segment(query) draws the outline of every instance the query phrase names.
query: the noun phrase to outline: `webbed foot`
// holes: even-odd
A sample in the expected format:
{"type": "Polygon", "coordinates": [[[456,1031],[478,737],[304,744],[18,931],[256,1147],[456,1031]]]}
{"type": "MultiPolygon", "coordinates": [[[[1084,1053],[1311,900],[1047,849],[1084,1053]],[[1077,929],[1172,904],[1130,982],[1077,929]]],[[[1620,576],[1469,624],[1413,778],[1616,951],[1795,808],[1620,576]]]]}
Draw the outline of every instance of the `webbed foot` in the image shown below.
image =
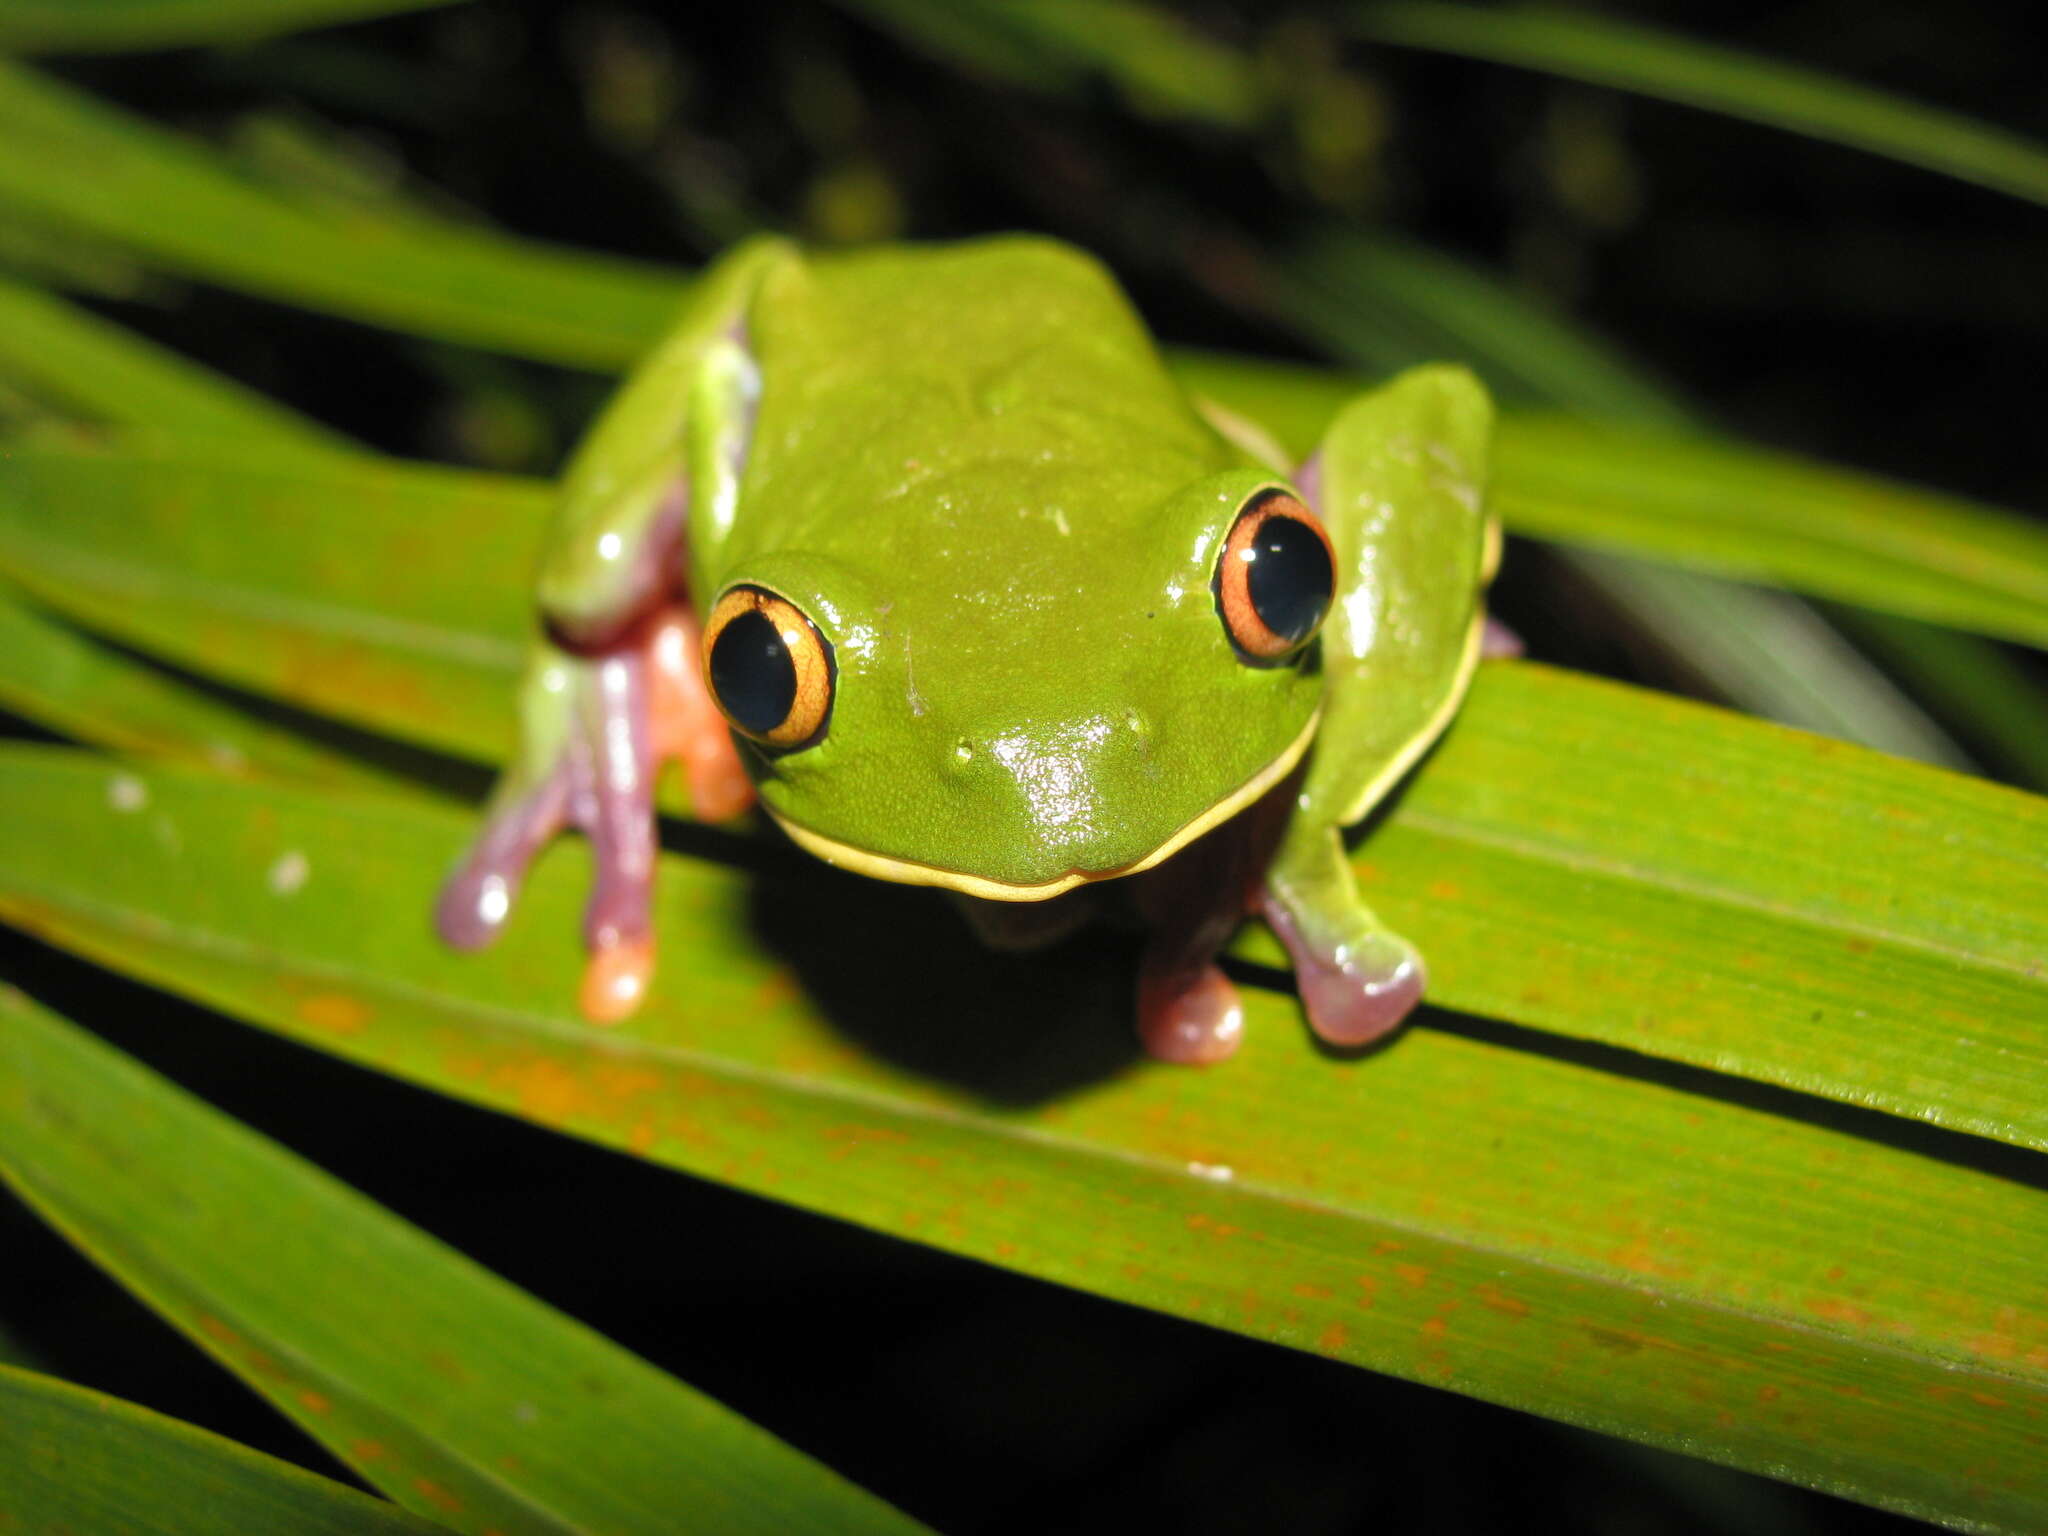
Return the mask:
{"type": "Polygon", "coordinates": [[[664,757],[682,760],[695,813],[706,818],[731,815],[751,804],[752,790],[696,664],[698,640],[694,617],[682,607],[667,607],[650,616],[612,647],[594,655],[576,655],[547,640],[538,642],[521,689],[521,750],[497,786],[473,846],[443,887],[436,908],[437,931],[453,947],[473,950],[491,942],[503,928],[534,856],[565,826],[584,831],[593,846],[595,880],[582,925],[589,958],[579,995],[581,1011],[594,1022],[613,1022],[633,1013],[644,997],[655,965],[650,910],[658,847],[653,799],[656,777],[664,757]]]}
{"type": "Polygon", "coordinates": [[[1262,903],[1262,914],[1289,952],[1294,965],[1297,984],[1312,1030],[1326,1043],[1343,1049],[1371,1044],[1397,1028],[1420,1000],[1426,977],[1421,957],[1408,941],[1380,926],[1363,906],[1331,913],[1296,913],[1270,894],[1262,903]]]}
{"type": "Polygon", "coordinates": [[[1339,834],[1332,828],[1290,842],[1273,866],[1259,900],[1259,910],[1289,952],[1308,1020],[1316,1035],[1331,1046],[1353,1049],[1372,1043],[1396,1029],[1421,999],[1426,977],[1421,956],[1409,942],[1386,927],[1359,898],[1339,834]]]}
{"type": "Polygon", "coordinates": [[[1137,995],[1137,1030],[1142,1047],[1154,1059],[1184,1064],[1208,1064],[1223,1060],[1236,1053],[1244,1034],[1244,1011],[1235,987],[1215,963],[1178,964],[1156,951],[1148,952],[1141,967],[1137,995]]]}

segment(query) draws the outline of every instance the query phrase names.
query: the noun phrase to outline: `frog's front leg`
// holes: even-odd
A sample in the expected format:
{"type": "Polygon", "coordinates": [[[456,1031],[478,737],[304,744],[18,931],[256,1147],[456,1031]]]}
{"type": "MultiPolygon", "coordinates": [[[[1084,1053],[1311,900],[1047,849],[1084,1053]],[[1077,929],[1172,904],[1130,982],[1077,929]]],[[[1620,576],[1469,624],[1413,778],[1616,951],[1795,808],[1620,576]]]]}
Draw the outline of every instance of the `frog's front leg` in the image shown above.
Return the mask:
{"type": "Polygon", "coordinates": [[[600,1022],[624,1017],[638,1006],[652,974],[651,895],[656,864],[655,783],[663,759],[682,762],[693,813],[708,820],[734,815],[752,802],[752,788],[700,670],[700,626],[686,596],[685,545],[717,537],[736,497],[757,382],[739,318],[758,275],[783,252],[767,243],[744,249],[706,279],[696,306],[615,397],[572,461],[544,550],[539,585],[542,632],[534,644],[520,691],[520,747],[489,803],[483,828],[442,892],[435,915],[441,936],[457,947],[478,948],[502,930],[532,857],[559,831],[572,825],[589,836],[597,870],[583,925],[590,958],[579,997],[585,1015],[600,1022]]]}
{"type": "Polygon", "coordinates": [[[1292,830],[1270,868],[1259,901],[1259,911],[1290,953],[1306,1014],[1315,1033],[1330,1045],[1353,1049],[1373,1042],[1396,1028],[1420,999],[1426,977],[1422,961],[1414,946],[1386,926],[1359,897],[1338,829],[1305,825],[1292,830]]]}
{"type": "Polygon", "coordinates": [[[1378,919],[1358,896],[1339,830],[1368,816],[1446,728],[1489,641],[1504,650],[1513,637],[1488,631],[1480,598],[1499,558],[1499,530],[1484,508],[1493,408],[1477,380],[1461,369],[1437,366],[1413,370],[1345,408],[1300,480],[1324,519],[1337,555],[1341,593],[1319,635],[1326,705],[1296,812],[1267,876],[1258,907],[1291,954],[1310,1024],[1324,1041],[1349,1048],[1369,1043],[1395,1028],[1422,995],[1425,971],[1416,949],[1378,919]]]}
{"type": "Polygon", "coordinates": [[[596,874],[582,929],[590,956],[579,998],[584,1015],[603,1022],[623,1017],[637,1006],[651,977],[654,951],[649,918],[657,845],[653,799],[660,764],[667,758],[681,761],[693,812],[710,820],[736,814],[751,802],[752,790],[698,669],[699,626],[679,591],[682,488],[675,487],[657,517],[636,531],[646,573],[631,589],[624,621],[593,642],[566,634],[552,613],[543,614],[546,630],[533,647],[519,698],[521,738],[517,755],[500,782],[470,853],[443,887],[436,924],[447,942],[471,949],[491,941],[507,919],[526,869],[539,850],[566,826],[582,830],[591,841],[596,874]]]}

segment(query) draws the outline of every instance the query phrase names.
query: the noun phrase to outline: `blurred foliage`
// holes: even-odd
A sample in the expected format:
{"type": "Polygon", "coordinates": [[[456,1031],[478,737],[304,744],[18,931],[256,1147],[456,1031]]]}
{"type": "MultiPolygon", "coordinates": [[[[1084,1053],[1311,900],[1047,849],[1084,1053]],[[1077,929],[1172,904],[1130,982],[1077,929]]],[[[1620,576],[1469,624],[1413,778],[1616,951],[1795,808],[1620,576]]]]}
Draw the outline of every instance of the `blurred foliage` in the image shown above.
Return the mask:
{"type": "MultiPolygon", "coordinates": [[[[791,0],[751,8],[377,0],[0,0],[0,50],[47,56],[0,68],[0,399],[22,532],[76,495],[81,542],[123,473],[174,523],[211,492],[125,447],[102,464],[92,422],[321,460],[402,530],[417,494],[516,523],[542,504],[531,486],[362,465],[355,446],[508,474],[547,473],[679,290],[679,271],[764,228],[826,245],[1033,227],[1110,260],[1164,341],[1230,388],[1324,408],[1330,363],[1375,374],[1433,356],[1471,361],[1509,404],[1647,434],[1611,497],[1648,527],[1657,477],[1713,486],[1793,544],[1846,482],[1727,455],[1741,441],[1945,489],[1958,500],[2038,509],[2048,482],[2037,430],[2048,124],[2028,9],[1811,2],[1742,18],[1698,2],[1609,7],[1611,18],[1444,4],[1151,5],[1129,0],[791,0]],[[1279,360],[1266,376],[1214,352],[1279,360]]],[[[168,878],[123,916],[81,880],[64,916],[10,903],[0,974],[504,1275],[566,1311],[943,1530],[1499,1530],[1539,1507],[1570,1529],[1820,1533],[1897,1529],[1898,1518],[1117,1303],[1178,1304],[1078,1268],[1063,1291],[940,1250],[1004,1257],[971,1241],[905,1242],[641,1164],[316,1056],[115,976],[118,969],[263,1017],[278,976],[232,973],[233,929],[186,928],[168,878]],[[106,959],[99,970],[27,934],[106,959]]],[[[1745,707],[2037,789],[2048,785],[2048,686],[2038,653],[1990,636],[2034,634],[2045,576],[2031,532],[1880,547],[1885,517],[1918,531],[1913,496],[1872,481],[1862,521],[1810,557],[1820,595],[1875,602],[1919,569],[1932,596],[1907,619],[1532,541],[1511,546],[1497,604],[1542,659],[1745,707]]],[[[457,750],[444,725],[495,707],[455,666],[440,734],[339,703],[340,680],[294,681],[277,637],[222,628],[218,656],[166,639],[161,601],[206,607],[172,572],[87,600],[38,547],[24,575],[119,646],[0,592],[1,701],[41,732],[318,786],[477,788],[474,770],[305,713],[310,706],[457,750]]],[[[1477,1018],[1439,1013],[1379,1080],[1429,1094],[1416,1122],[1384,1114],[1390,1189],[1404,1136],[1448,1167],[1539,1084],[1641,1115],[1620,1138],[1693,1114],[1819,1163],[1841,1151],[1879,1202],[1922,1179],[1963,1246],[2040,1214],[2040,1157],[1720,1076],[1812,1083],[1666,1042],[1662,1064],[1501,1024],[1542,1010],[1476,987],[1477,1018]]],[[[10,1204],[0,1209],[0,1352],[340,1477],[343,1463],[431,1517],[450,1512],[378,1476],[342,1435],[303,1439],[10,1204]]],[[[346,1520],[346,1495],[126,1409],[0,1370],[0,1390],[44,1436],[99,1422],[104,1466],[144,1456],[346,1520]]],[[[517,593],[468,591],[515,546],[411,568],[424,615],[474,602],[484,632],[517,593]]],[[[1631,1221],[1672,1243],[1678,1171],[1623,1140],[1631,1221]]],[[[1873,1060],[1875,1104],[1995,1135],[1998,1114],[1944,1120],[1939,1076],[1873,1060]]],[[[1484,822],[1484,773],[1447,783],[1386,846],[1426,866],[1450,796],[1484,822]]],[[[46,1012],[0,1011],[17,1062],[97,1059],[46,1012]]],[[[1570,423],[1513,418],[1524,465],[1600,466],[1570,423]]],[[[1974,911],[1961,878],[1919,891],[1929,912],[2022,932],[2017,882],[1974,911]]],[[[1964,1351],[1980,1397],[2040,1395],[2042,1361],[1964,1351]]],[[[1936,1315],[1940,1249],[1916,1243],[1902,1215],[1877,1238],[1911,1250],[1892,1279],[1936,1315]]],[[[8,818],[56,837],[67,801],[31,767],[9,780],[8,818]]],[[[1980,1096],[2042,1068],[2023,1039],[1953,1064],[1980,1096]]],[[[1955,818],[1989,849],[2017,799],[1958,782],[1955,818]]],[[[314,486],[303,526],[344,569],[347,499],[314,486]]],[[[174,1317],[147,1265],[116,1257],[144,1215],[82,1242],[174,1317]]],[[[1930,963],[1919,939],[1818,983],[1869,986],[1930,963]]],[[[295,1173],[230,1124],[220,1144],[286,1192],[295,1173]]],[[[227,852],[297,810],[285,795],[212,839],[227,852]]],[[[1855,1475],[1790,1455],[1743,1458],[1855,1493],[1855,1475]]],[[[14,1111],[46,1138],[76,1120],[51,1091],[14,1111]]],[[[1879,1329],[1823,1287],[1814,1332],[1879,1329]]],[[[75,1092],[158,1094],[119,1063],[75,1092]]],[[[1773,1263],[1824,1270],[1788,1220],[1773,1263]]],[[[1589,496],[1585,474],[1550,486],[1553,524],[1589,496]]],[[[2024,874],[2048,863],[2019,833],[2000,851],[2024,874]]],[[[144,1212],[202,1198],[180,1188],[169,1167],[144,1212]]],[[[1755,814],[1788,782],[1765,751],[1755,814]]],[[[75,1237],[85,1228],[48,1192],[30,1199],[75,1237]]],[[[1469,750],[1517,765],[1506,731],[1469,750]]],[[[345,1357],[314,1382],[371,1380],[345,1357]]],[[[1616,925],[1649,900],[1617,885],[1616,925]]],[[[1887,1499],[1959,1523],[1966,1509],[1887,1499]]],[[[374,1240],[415,1252],[398,1219],[374,1240]]],[[[316,833],[347,849],[347,813],[316,833]]]]}

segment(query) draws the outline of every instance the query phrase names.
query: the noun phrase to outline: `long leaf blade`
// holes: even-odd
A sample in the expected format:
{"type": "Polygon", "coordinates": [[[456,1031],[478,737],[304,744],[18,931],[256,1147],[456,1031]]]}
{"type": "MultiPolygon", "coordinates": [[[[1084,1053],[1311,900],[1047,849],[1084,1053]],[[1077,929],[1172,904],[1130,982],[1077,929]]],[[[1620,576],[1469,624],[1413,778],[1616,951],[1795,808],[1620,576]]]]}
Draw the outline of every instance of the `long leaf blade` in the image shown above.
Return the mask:
{"type": "Polygon", "coordinates": [[[99,318],[30,287],[0,279],[0,373],[90,418],[149,424],[176,435],[265,441],[312,451],[345,449],[346,440],[267,400],[99,318]]]}
{"type": "Polygon", "coordinates": [[[1859,148],[2039,203],[2048,203],[2048,149],[2015,134],[1781,62],[1586,13],[1440,3],[1436,0],[1384,0],[1354,9],[1351,23],[1360,34],[1380,41],[1485,59],[1683,103],[1859,148]]]}
{"type": "Polygon", "coordinates": [[[666,970],[641,1016],[599,1036],[550,1003],[573,966],[581,858],[544,858],[513,930],[489,960],[447,954],[399,908],[405,890],[424,899],[468,829],[466,818],[420,803],[360,801],[341,819],[323,798],[164,772],[147,774],[148,802],[122,817],[106,809],[111,766],[76,754],[18,748],[0,755],[0,790],[37,832],[0,850],[0,912],[57,942],[341,1054],[552,1126],[868,1225],[1100,1293],[1932,1517],[2019,1532],[2048,1521],[2048,1470],[2039,1425],[2048,1404],[2048,1334],[2035,1257],[2048,1242],[2048,1211],[2029,1159],[1998,1173],[1708,1095],[1423,1029],[1364,1063],[1318,1058],[1283,1000],[1253,991],[1248,1046],[1226,1070],[1129,1069],[1122,968],[1032,963],[998,975],[926,894],[863,885],[859,900],[821,873],[755,884],[704,862],[666,861],[660,900],[666,970]],[[293,853],[308,877],[281,899],[264,874],[293,853]]]}
{"type": "Polygon", "coordinates": [[[12,590],[0,584],[0,705],[55,731],[99,744],[206,767],[228,774],[262,773],[337,787],[396,787],[402,780],[312,743],[294,732],[258,721],[245,711],[107,648],[43,613],[12,590]]]}
{"type": "Polygon", "coordinates": [[[920,1528],[747,1422],[426,1236],[368,1200],[12,992],[0,992],[0,1174],[47,1219],[329,1449],[400,1502],[462,1529],[552,1532],[665,1530],[678,1520],[710,1530],[907,1532],[920,1528]]]}
{"type": "Polygon", "coordinates": [[[6,1427],[0,1458],[0,1514],[22,1532],[120,1532],[143,1536],[428,1536],[447,1527],[195,1428],[114,1398],[0,1364],[0,1424],[6,1427]]]}
{"type": "Polygon", "coordinates": [[[0,60],[0,203],[126,245],[179,272],[437,338],[497,347],[572,365],[610,367],[629,361],[661,330],[679,302],[684,284],[672,274],[626,260],[551,248],[426,218],[337,209],[284,197],[232,175],[202,149],[13,63],[0,60]]]}
{"type": "MultiPolygon", "coordinates": [[[[2048,814],[2039,800],[1861,752],[1830,759],[1827,745],[1718,712],[1533,668],[1492,669],[1448,742],[1368,855],[1381,862],[1374,899],[1432,956],[1437,1001],[2033,1145],[2048,1144],[2048,1002],[2025,957],[2048,950],[2048,814]],[[1673,803],[1711,808],[1729,829],[1721,842],[1701,841],[1673,803]],[[1434,805],[1433,835],[1411,842],[1405,828],[1434,805]],[[1599,921],[1559,921],[1584,905],[1599,921]]],[[[446,750],[492,760],[509,741],[525,582],[545,500],[525,482],[387,466],[277,461],[223,474],[205,461],[118,456],[65,459],[25,453],[0,464],[0,568],[67,613],[247,686],[446,750]],[[463,581],[443,579],[442,549],[470,551],[463,581]]]]}
{"type": "MultiPolygon", "coordinates": [[[[1640,555],[2040,645],[2048,645],[2048,532],[2013,513],[1799,458],[1685,433],[1588,423],[1545,414],[1510,413],[1498,421],[1492,494],[1507,527],[1528,536],[1640,555]]],[[[1305,455],[1342,401],[1363,384],[1300,366],[1183,352],[1172,357],[1176,374],[1192,389],[1269,426],[1291,452],[1305,455]]]]}
{"type": "Polygon", "coordinates": [[[89,0],[0,0],[0,50],[12,52],[111,52],[241,42],[285,32],[448,4],[452,0],[89,0]]]}

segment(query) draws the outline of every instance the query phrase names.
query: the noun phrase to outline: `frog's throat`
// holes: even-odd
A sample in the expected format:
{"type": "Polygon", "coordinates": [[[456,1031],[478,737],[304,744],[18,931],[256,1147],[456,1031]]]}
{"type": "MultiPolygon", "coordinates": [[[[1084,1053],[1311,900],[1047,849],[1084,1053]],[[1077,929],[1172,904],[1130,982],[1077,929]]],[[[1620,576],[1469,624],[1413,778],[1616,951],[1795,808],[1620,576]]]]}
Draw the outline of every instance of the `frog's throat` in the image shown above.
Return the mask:
{"type": "Polygon", "coordinates": [[[1312,741],[1321,716],[1320,705],[1298,735],[1283,752],[1238,789],[1172,834],[1164,843],[1132,864],[1101,870],[1073,869],[1050,881],[1037,884],[1016,884],[869,852],[834,840],[796,823],[764,804],[775,821],[799,846],[829,864],[871,877],[898,883],[935,886],[983,899],[1010,902],[1031,902],[1049,899],[1083,884],[1133,875],[1159,864],[1196,839],[1251,805],[1293,771],[1312,741]]]}

